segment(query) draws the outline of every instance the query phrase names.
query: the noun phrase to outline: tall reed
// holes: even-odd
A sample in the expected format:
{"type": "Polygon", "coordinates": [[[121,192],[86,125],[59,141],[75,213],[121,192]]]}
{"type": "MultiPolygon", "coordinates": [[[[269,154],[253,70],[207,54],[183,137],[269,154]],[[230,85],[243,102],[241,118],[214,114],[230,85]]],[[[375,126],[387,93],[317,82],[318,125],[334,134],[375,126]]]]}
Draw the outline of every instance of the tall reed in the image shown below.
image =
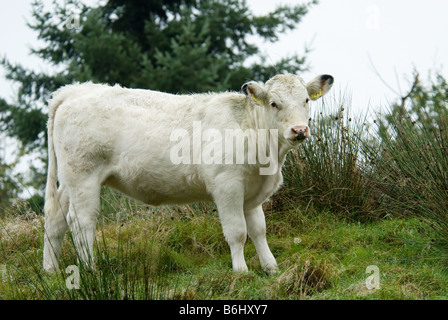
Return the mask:
{"type": "Polygon", "coordinates": [[[425,115],[422,109],[422,116],[407,113],[390,119],[388,126],[383,120],[377,123],[376,137],[380,140],[376,148],[366,144],[369,153],[375,162],[375,173],[377,177],[376,187],[382,194],[382,202],[389,210],[397,215],[416,216],[425,221],[439,233],[441,243],[448,244],[448,120],[445,116],[425,115]],[[422,120],[431,118],[431,122],[422,120]]]}

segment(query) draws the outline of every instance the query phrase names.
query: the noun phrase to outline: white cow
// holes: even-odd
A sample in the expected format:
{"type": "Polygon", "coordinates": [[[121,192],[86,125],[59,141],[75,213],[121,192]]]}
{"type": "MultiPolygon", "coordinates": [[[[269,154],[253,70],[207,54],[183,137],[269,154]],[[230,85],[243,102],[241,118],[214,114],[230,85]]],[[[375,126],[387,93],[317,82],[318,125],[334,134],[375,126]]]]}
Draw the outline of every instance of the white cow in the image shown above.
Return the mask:
{"type": "Polygon", "coordinates": [[[84,263],[93,266],[93,248],[97,218],[100,208],[100,190],[102,185],[107,185],[150,205],[188,203],[200,201],[215,201],[225,237],[230,247],[233,271],[247,271],[243,250],[248,234],[254,243],[263,269],[270,274],[277,271],[277,263],[268,246],[266,239],[266,225],[262,204],[275,192],[282,182],[281,167],[288,151],[310,136],[309,121],[309,100],[316,100],[328,92],[334,81],[331,75],[320,75],[307,84],[298,75],[284,74],[275,76],[263,85],[252,81],[243,85],[241,93],[232,92],[185,95],[174,95],[149,90],[133,89],[90,83],[68,85],[56,91],[49,103],[48,138],[49,161],[45,203],[45,226],[43,267],[50,272],[59,268],[58,259],[63,239],[68,227],[71,232],[77,252],[84,263]],[[261,164],[219,162],[209,163],[174,163],[172,149],[180,143],[172,137],[174,130],[190,133],[193,141],[199,141],[203,150],[219,140],[197,138],[193,130],[193,123],[201,124],[201,130],[211,130],[224,136],[227,129],[254,130],[278,132],[277,141],[272,138],[263,141],[271,145],[271,154],[278,154],[274,174],[260,174],[261,164]]]}

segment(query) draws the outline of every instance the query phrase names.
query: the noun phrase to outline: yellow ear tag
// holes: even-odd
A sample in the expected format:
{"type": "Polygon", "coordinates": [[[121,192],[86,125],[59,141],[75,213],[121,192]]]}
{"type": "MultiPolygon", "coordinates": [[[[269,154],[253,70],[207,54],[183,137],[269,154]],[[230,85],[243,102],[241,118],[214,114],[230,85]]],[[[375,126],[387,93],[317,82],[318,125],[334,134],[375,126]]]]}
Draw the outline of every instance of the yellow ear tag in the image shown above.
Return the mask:
{"type": "Polygon", "coordinates": [[[321,97],[322,95],[322,91],[320,88],[319,92],[312,95],[309,97],[313,100],[315,100],[321,97]]]}
{"type": "Polygon", "coordinates": [[[256,98],[254,94],[252,93],[251,95],[253,100],[258,103],[261,104],[263,104],[263,101],[260,99],[256,98]]]}

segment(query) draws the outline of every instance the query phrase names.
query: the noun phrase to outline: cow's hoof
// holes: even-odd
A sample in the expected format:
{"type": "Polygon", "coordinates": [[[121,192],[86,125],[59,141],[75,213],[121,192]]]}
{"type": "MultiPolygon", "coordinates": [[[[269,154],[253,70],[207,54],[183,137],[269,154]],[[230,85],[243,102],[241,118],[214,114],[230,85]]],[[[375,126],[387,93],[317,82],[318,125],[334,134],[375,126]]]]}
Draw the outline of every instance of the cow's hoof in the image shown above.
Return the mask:
{"type": "Polygon", "coordinates": [[[248,273],[248,268],[245,264],[244,266],[241,266],[233,267],[233,271],[237,273],[248,273]]]}
{"type": "Polygon", "coordinates": [[[263,266],[263,270],[265,271],[267,275],[271,276],[279,273],[279,269],[276,263],[275,264],[265,265],[263,266]]]}
{"type": "Polygon", "coordinates": [[[43,269],[48,273],[54,273],[59,272],[59,265],[54,263],[50,261],[44,261],[43,265],[43,269]]]}

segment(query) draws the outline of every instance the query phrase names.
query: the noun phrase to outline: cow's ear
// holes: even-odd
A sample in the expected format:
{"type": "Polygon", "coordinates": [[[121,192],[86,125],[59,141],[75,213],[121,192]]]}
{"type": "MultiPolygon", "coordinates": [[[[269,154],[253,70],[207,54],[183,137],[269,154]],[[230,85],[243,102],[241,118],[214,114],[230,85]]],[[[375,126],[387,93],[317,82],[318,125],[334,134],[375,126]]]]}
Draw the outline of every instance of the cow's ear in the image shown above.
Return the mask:
{"type": "Polygon", "coordinates": [[[334,78],[330,75],[324,74],[325,75],[320,75],[315,78],[307,84],[307,90],[310,97],[310,99],[315,100],[319,99],[327,93],[328,93],[332,86],[334,82],[334,78]]]}
{"type": "Polygon", "coordinates": [[[263,87],[254,81],[251,81],[244,84],[241,89],[243,93],[256,103],[260,104],[264,104],[264,101],[266,97],[266,93],[263,87]]]}

